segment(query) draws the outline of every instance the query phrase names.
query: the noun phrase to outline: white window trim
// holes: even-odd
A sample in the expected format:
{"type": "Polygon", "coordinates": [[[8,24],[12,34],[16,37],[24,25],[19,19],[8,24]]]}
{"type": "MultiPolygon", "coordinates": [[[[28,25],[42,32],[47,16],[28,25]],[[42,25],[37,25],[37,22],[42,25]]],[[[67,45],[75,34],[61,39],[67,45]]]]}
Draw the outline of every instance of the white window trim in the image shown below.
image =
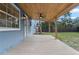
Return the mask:
{"type": "Polygon", "coordinates": [[[9,31],[20,30],[19,28],[10,28],[4,27],[0,27],[0,31],[9,31]]]}
{"type": "MultiPolygon", "coordinates": [[[[19,12],[19,28],[14,28],[4,27],[0,27],[0,31],[20,31],[21,29],[20,18],[21,20],[20,15],[21,15],[20,10],[16,5],[12,3],[11,5],[15,7],[19,12]]],[[[0,11],[1,12],[2,12],[15,18],[16,18],[16,17],[8,13],[1,10],[0,11]]]]}

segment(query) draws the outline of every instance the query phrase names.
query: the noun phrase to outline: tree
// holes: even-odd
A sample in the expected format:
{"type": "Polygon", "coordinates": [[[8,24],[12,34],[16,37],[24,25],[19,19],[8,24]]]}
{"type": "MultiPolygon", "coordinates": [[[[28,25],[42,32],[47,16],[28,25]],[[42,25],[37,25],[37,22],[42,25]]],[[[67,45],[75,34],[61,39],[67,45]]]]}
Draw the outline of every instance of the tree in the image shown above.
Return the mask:
{"type": "Polygon", "coordinates": [[[65,29],[65,31],[69,31],[71,28],[73,24],[72,25],[71,13],[69,12],[65,14],[64,14],[62,18],[61,19],[61,24],[63,29],[65,29]]]}
{"type": "Polygon", "coordinates": [[[79,31],[79,17],[76,17],[73,21],[73,25],[75,26],[73,26],[75,30],[79,31]]]}

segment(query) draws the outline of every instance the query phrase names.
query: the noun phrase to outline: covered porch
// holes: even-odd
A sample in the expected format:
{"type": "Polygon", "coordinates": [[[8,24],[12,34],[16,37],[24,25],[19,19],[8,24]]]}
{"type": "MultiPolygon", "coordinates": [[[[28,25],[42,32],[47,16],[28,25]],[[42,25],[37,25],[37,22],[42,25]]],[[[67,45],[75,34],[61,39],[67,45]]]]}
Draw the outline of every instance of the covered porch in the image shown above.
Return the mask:
{"type": "Polygon", "coordinates": [[[27,54],[34,55],[51,55],[49,54],[54,55],[66,55],[70,54],[71,56],[71,54],[76,55],[74,54],[79,54],[79,52],[72,48],[67,45],[59,40],[58,37],[57,25],[56,20],[58,20],[58,16],[59,17],[63,15],[68,12],[76,6],[79,4],[75,3],[54,3],[56,4],[52,3],[48,4],[48,3],[45,4],[41,3],[43,4],[37,3],[39,4],[31,3],[33,4],[27,3],[18,3],[14,4],[6,4],[7,5],[5,8],[4,10],[4,7],[6,5],[4,4],[2,4],[0,6],[4,6],[1,8],[1,20],[3,18],[5,21],[4,16],[6,19],[6,23],[2,20],[0,21],[2,21],[1,24],[2,22],[1,26],[0,39],[0,53],[3,54],[22,54],[20,55],[24,54],[29,55],[27,54]],[[49,33],[50,31],[50,22],[54,22],[55,26],[54,33],[55,31],[55,37],[50,35],[37,35],[33,34],[35,35],[30,34],[32,25],[31,22],[33,20],[39,20],[39,22],[38,26],[41,28],[39,28],[40,32],[39,30],[40,34],[42,32],[42,28],[40,27],[41,23],[41,21],[48,22],[49,26],[49,33]],[[9,20],[11,21],[10,24],[7,21],[7,20],[9,21],[9,20]],[[8,12],[7,10],[6,10],[8,6],[8,12]],[[9,10],[9,9],[11,9],[10,13],[9,10]],[[7,16],[9,17],[5,17],[5,15],[7,16]],[[12,14],[13,9],[14,11],[12,14]],[[15,20],[14,22],[12,21],[15,20]],[[16,9],[16,13],[15,11],[16,9]],[[7,25],[7,29],[6,27],[7,25]],[[4,25],[6,26],[3,26],[4,25]]]}
{"type": "Polygon", "coordinates": [[[79,54],[79,52],[74,49],[70,47],[64,43],[57,39],[54,39],[56,38],[50,35],[32,35],[32,36],[27,38],[24,40],[23,41],[22,43],[21,43],[17,46],[15,48],[9,49],[7,53],[4,54],[17,55],[23,55],[21,54],[25,55],[23,54],[28,55],[75,55],[79,54]]]}

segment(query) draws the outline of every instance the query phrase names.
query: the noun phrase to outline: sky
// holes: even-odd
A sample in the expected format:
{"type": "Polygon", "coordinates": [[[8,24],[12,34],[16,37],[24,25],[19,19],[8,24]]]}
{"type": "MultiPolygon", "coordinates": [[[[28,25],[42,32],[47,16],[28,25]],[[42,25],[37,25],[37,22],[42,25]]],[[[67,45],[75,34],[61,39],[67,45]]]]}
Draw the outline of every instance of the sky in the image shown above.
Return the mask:
{"type": "MultiPolygon", "coordinates": [[[[79,6],[77,6],[71,10],[70,11],[71,15],[71,19],[73,19],[73,20],[77,17],[79,17],[79,6]]],[[[64,15],[60,16],[58,21],[61,21],[61,19],[63,16],[64,15]]]]}
{"type": "Polygon", "coordinates": [[[71,17],[73,20],[74,18],[79,17],[79,6],[78,6],[74,8],[69,12],[73,13],[71,15],[71,17]]]}

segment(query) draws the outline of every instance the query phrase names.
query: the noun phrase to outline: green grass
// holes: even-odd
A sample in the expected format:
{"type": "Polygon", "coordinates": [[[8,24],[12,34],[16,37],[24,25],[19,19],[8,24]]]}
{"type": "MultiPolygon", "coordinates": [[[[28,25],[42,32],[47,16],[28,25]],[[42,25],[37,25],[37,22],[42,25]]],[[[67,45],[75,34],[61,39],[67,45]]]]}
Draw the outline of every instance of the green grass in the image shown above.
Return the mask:
{"type": "MultiPolygon", "coordinates": [[[[79,32],[59,32],[58,35],[58,39],[59,39],[67,44],[75,49],[79,51],[79,32]]],[[[42,35],[53,35],[53,37],[55,33],[42,33],[42,35]]]]}

